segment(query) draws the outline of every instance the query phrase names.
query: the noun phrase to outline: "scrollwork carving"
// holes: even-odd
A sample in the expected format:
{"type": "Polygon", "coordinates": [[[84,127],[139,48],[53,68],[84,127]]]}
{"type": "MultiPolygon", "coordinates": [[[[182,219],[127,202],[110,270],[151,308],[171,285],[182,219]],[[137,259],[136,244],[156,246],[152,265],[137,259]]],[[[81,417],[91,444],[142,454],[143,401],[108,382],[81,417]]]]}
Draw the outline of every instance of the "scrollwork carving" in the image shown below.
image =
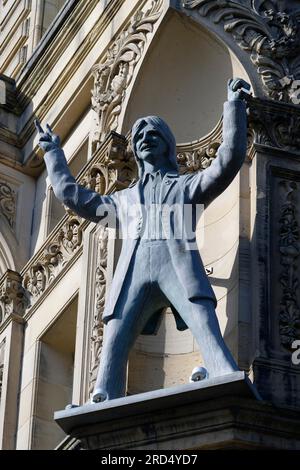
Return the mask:
{"type": "Polygon", "coordinates": [[[0,181],[0,210],[8,222],[12,229],[14,227],[16,211],[16,192],[11,188],[7,182],[0,181]]]}
{"type": "Polygon", "coordinates": [[[105,194],[107,186],[107,181],[104,175],[103,169],[103,165],[97,164],[90,169],[81,182],[81,185],[87,188],[97,192],[101,194],[105,194]]]}
{"type": "Polygon", "coordinates": [[[95,276],[95,303],[93,319],[91,339],[89,377],[89,393],[92,393],[96,379],[97,372],[99,365],[103,339],[103,326],[102,317],[105,303],[106,283],[107,254],[108,242],[108,230],[103,228],[101,231],[98,242],[97,257],[97,264],[95,276]]]}
{"type": "Polygon", "coordinates": [[[284,11],[281,7],[282,3],[274,0],[248,0],[247,4],[243,4],[230,0],[183,0],[183,6],[187,9],[196,9],[201,16],[208,17],[216,24],[223,23],[224,31],[232,35],[239,47],[250,54],[250,58],[262,80],[264,90],[268,97],[281,101],[290,102],[300,104],[300,60],[299,56],[300,48],[300,10],[294,11],[284,11]]]}
{"type": "Polygon", "coordinates": [[[80,184],[83,186],[98,192],[101,194],[108,194],[115,190],[123,189],[129,186],[129,185],[136,175],[137,170],[135,160],[130,148],[128,140],[124,137],[112,131],[107,141],[107,147],[102,151],[99,160],[96,153],[95,157],[95,161],[91,167],[80,180],[80,184]]]}
{"type": "Polygon", "coordinates": [[[206,137],[190,143],[177,145],[177,159],[181,175],[182,174],[189,173],[197,171],[201,171],[207,168],[215,158],[222,139],[222,119],[213,131],[206,137]]]}
{"type": "Polygon", "coordinates": [[[70,218],[66,220],[54,238],[55,239],[49,241],[36,261],[24,272],[24,286],[31,296],[31,306],[38,299],[57,276],[63,268],[74,255],[82,244],[82,222],[80,218],[71,216],[70,218]]]}
{"type": "Polygon", "coordinates": [[[279,222],[279,242],[280,262],[282,269],[279,279],[282,291],[279,314],[279,331],[281,344],[287,349],[291,349],[293,341],[300,338],[300,311],[297,293],[298,292],[299,282],[297,271],[298,262],[300,253],[300,230],[297,218],[297,197],[299,186],[296,182],[291,181],[281,180],[280,185],[284,193],[284,200],[281,206],[279,222]]]}
{"type": "Polygon", "coordinates": [[[180,171],[182,174],[189,173],[197,171],[201,171],[209,167],[212,162],[216,156],[218,149],[220,145],[220,142],[214,142],[207,147],[200,147],[197,149],[186,150],[185,152],[181,152],[177,154],[177,159],[180,167],[180,171]]]}
{"type": "Polygon", "coordinates": [[[27,293],[22,285],[22,278],[19,273],[9,270],[1,277],[0,290],[0,302],[1,320],[0,324],[2,324],[10,315],[14,314],[18,316],[23,317],[26,309],[28,307],[29,301],[27,293]]]}
{"type": "Polygon", "coordinates": [[[80,221],[75,218],[71,218],[71,220],[68,220],[59,233],[58,240],[65,252],[72,256],[77,249],[82,243],[82,231],[80,227],[80,221]]]}
{"type": "Polygon", "coordinates": [[[261,100],[254,98],[248,98],[249,112],[249,127],[253,135],[255,143],[284,150],[289,152],[300,153],[300,110],[293,106],[289,106],[274,102],[261,100]]]}
{"type": "Polygon", "coordinates": [[[160,16],[162,0],[153,0],[151,8],[145,12],[140,10],[132,17],[130,25],[127,29],[120,34],[108,51],[104,62],[95,65],[92,70],[94,78],[94,88],[92,91],[92,107],[96,114],[96,129],[94,137],[94,141],[99,142],[103,141],[109,131],[116,130],[118,123],[118,118],[121,112],[123,102],[126,94],[126,90],[131,82],[136,65],[141,58],[149,34],[152,33],[154,25],[160,16]]]}
{"type": "Polygon", "coordinates": [[[34,299],[35,298],[41,295],[45,289],[46,285],[46,275],[44,267],[40,264],[31,267],[29,271],[30,272],[27,272],[24,278],[24,285],[26,289],[31,295],[34,299]]]}

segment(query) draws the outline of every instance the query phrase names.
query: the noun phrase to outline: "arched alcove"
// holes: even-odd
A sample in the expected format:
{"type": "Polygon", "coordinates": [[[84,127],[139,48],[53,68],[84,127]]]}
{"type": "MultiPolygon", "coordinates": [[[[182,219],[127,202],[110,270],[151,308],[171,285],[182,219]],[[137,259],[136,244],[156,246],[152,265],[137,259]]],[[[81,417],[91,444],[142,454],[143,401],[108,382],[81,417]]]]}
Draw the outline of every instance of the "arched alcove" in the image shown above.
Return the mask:
{"type": "MultiPolygon", "coordinates": [[[[200,139],[212,131],[216,126],[222,115],[224,102],[227,98],[227,82],[229,78],[240,77],[250,82],[248,76],[234,54],[217,37],[174,11],[161,25],[153,40],[141,65],[127,101],[121,128],[123,135],[127,133],[136,119],[149,114],[159,115],[168,122],[175,135],[177,143],[188,142],[200,139]]],[[[238,266],[240,227],[241,195],[241,182],[239,174],[226,191],[213,202],[204,214],[204,234],[200,250],[204,264],[213,272],[210,279],[218,300],[217,312],[221,329],[225,339],[233,354],[238,359],[238,320],[239,277],[238,266]]],[[[128,390],[130,394],[187,383],[191,372],[194,367],[203,363],[195,341],[189,331],[178,332],[171,314],[164,317],[157,336],[139,336],[130,356],[128,371],[128,390]]],[[[245,190],[243,194],[244,199],[248,197],[245,190]]]]}
{"type": "Polygon", "coordinates": [[[128,100],[122,126],[122,133],[127,134],[135,120],[140,117],[153,114],[160,116],[168,122],[174,133],[177,142],[186,142],[198,139],[211,131],[216,125],[222,114],[223,103],[226,99],[226,90],[227,80],[234,76],[239,76],[248,80],[247,74],[234,55],[215,36],[196,25],[186,18],[174,13],[162,25],[154,38],[140,69],[128,100]]]}

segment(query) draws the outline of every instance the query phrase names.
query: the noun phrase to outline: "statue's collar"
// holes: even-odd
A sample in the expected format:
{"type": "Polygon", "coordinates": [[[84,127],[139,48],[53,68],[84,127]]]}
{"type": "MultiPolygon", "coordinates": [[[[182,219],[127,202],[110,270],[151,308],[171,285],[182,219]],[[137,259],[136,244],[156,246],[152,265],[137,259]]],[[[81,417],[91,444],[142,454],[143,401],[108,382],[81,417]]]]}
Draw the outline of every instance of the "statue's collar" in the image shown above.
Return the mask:
{"type": "Polygon", "coordinates": [[[147,176],[148,175],[157,176],[155,175],[160,175],[162,179],[163,178],[166,177],[170,178],[174,177],[178,177],[179,175],[178,171],[174,169],[167,170],[165,169],[159,169],[159,170],[151,172],[149,171],[144,173],[142,179],[142,183],[144,183],[147,176]]]}

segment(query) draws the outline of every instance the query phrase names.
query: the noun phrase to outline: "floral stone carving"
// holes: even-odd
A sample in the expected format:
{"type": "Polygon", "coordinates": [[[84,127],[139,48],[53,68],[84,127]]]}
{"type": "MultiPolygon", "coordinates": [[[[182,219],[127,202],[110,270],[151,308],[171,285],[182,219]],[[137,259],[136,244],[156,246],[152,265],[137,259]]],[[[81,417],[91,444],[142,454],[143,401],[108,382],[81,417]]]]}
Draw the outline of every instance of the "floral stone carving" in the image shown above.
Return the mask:
{"type": "Polygon", "coordinates": [[[273,0],[249,0],[244,4],[229,0],[183,0],[183,6],[187,9],[196,9],[201,16],[208,17],[216,24],[222,24],[225,31],[231,35],[240,48],[249,53],[251,61],[256,67],[263,84],[264,92],[271,98],[300,105],[300,10],[295,11],[288,11],[283,8],[284,3],[273,0]]]}

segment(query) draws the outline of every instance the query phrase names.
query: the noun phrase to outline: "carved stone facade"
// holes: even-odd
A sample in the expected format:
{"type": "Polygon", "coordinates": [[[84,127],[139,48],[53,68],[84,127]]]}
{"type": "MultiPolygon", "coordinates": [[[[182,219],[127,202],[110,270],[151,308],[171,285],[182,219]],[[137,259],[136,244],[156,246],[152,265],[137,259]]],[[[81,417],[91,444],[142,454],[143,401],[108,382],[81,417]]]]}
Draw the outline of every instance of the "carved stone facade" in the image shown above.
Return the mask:
{"type": "Polygon", "coordinates": [[[28,294],[22,286],[22,279],[19,273],[12,271],[8,270],[5,275],[1,278],[0,289],[0,326],[4,323],[7,318],[12,315],[16,315],[21,318],[24,316],[27,307],[29,303],[28,294]]]}
{"type": "Polygon", "coordinates": [[[26,267],[23,274],[24,280],[24,288],[29,292],[32,306],[52,283],[63,269],[73,257],[81,246],[82,240],[82,220],[77,217],[69,216],[60,226],[56,234],[50,241],[46,242],[42,250],[30,265],[26,267]]]}
{"type": "Polygon", "coordinates": [[[15,190],[11,188],[11,186],[6,182],[0,180],[0,212],[5,218],[9,224],[11,228],[14,228],[15,221],[16,215],[16,199],[17,199],[15,190]]]}
{"type": "Polygon", "coordinates": [[[105,303],[107,263],[108,237],[108,231],[103,228],[100,232],[98,240],[97,265],[95,276],[95,302],[93,319],[91,331],[91,339],[89,377],[89,393],[93,392],[94,385],[96,380],[98,367],[100,362],[103,339],[103,324],[102,317],[104,310],[105,303]]]}
{"type": "Polygon", "coordinates": [[[254,141],[259,144],[276,149],[280,149],[297,154],[300,153],[299,127],[300,125],[300,110],[298,106],[286,105],[276,102],[271,102],[264,100],[259,100],[255,98],[249,98],[249,120],[250,128],[252,132],[254,141]]]}
{"type": "Polygon", "coordinates": [[[279,186],[283,193],[283,198],[280,209],[279,228],[279,241],[280,263],[282,267],[279,280],[282,290],[279,315],[279,331],[281,343],[286,349],[293,349],[293,344],[295,340],[300,339],[300,316],[299,301],[297,293],[299,284],[298,269],[298,259],[300,252],[299,237],[300,239],[299,226],[299,217],[297,209],[299,205],[298,192],[299,194],[299,184],[294,181],[280,180],[279,186]]]}
{"type": "Polygon", "coordinates": [[[132,17],[129,26],[121,33],[108,50],[104,61],[98,64],[93,67],[94,83],[94,88],[92,92],[92,106],[96,114],[96,128],[94,138],[95,142],[102,142],[108,133],[117,129],[118,123],[118,118],[120,114],[127,89],[132,80],[135,67],[140,60],[143,54],[143,50],[148,39],[148,35],[153,32],[153,26],[161,15],[162,0],[153,0],[151,8],[144,11],[139,9],[132,17]]]}
{"type": "Polygon", "coordinates": [[[222,139],[222,121],[220,121],[216,128],[206,137],[192,143],[177,145],[177,159],[181,174],[190,173],[197,171],[202,171],[209,167],[214,158],[215,158],[222,139]]]}
{"type": "MultiPolygon", "coordinates": [[[[0,88],[0,212],[7,223],[1,233],[1,240],[13,231],[16,239],[12,249],[17,259],[23,249],[19,272],[9,271],[0,279],[0,352],[5,343],[5,363],[0,365],[0,392],[9,367],[22,383],[12,380],[0,404],[0,447],[23,449],[54,448],[64,437],[53,427],[53,411],[70,403],[81,404],[87,400],[95,382],[103,340],[103,311],[120,246],[111,246],[107,230],[82,219],[68,209],[62,215],[61,208],[48,197],[49,183],[37,144],[33,121],[38,116],[44,125],[47,121],[61,138],[70,167],[79,184],[104,195],[126,188],[138,178],[128,130],[133,120],[144,112],[170,117],[181,133],[177,143],[177,158],[181,174],[205,170],[216,157],[222,138],[222,107],[226,94],[226,81],[232,73],[252,83],[253,95],[248,98],[249,143],[247,160],[235,182],[206,210],[206,239],[202,254],[206,270],[218,298],[217,312],[224,337],[241,367],[256,385],[265,402],[258,404],[265,411],[262,427],[268,426],[269,406],[276,404],[273,430],[276,435],[276,419],[281,419],[283,406],[291,407],[294,415],[300,407],[300,368],[291,361],[294,340],[300,340],[300,299],[298,294],[300,251],[300,158],[300,17],[299,2],[291,0],[108,0],[104,2],[77,0],[55,2],[61,10],[42,42],[38,42],[47,22],[38,6],[41,2],[0,1],[0,67],[0,75],[0,88]],[[168,85],[174,79],[174,95],[167,101],[165,79],[168,85]],[[184,42],[186,56],[195,53],[189,62],[177,53],[184,42]],[[17,236],[18,229],[27,237],[27,252],[17,236]],[[16,47],[11,49],[9,34],[21,38],[16,47]],[[205,131],[197,131],[207,117],[211,118],[205,131]],[[10,24],[15,13],[16,23],[9,33],[6,23],[10,24]],[[196,133],[183,140],[190,125],[196,133]],[[45,385],[42,375],[47,366],[50,372],[45,385]],[[49,234],[49,219],[58,223],[49,234]],[[38,408],[49,415],[37,416],[38,408]],[[204,82],[209,83],[206,91],[201,90],[204,82]],[[148,104],[144,106],[143,98],[150,97],[148,104]],[[37,382],[42,393],[36,393],[37,382]],[[72,383],[73,396],[68,392],[72,383]],[[27,198],[31,186],[33,195],[27,198]]],[[[187,383],[186,369],[201,356],[189,332],[177,332],[167,312],[157,336],[139,338],[135,346],[135,362],[129,363],[129,392],[145,391],[147,381],[154,389],[187,383]]],[[[67,438],[59,448],[71,449],[80,448],[80,442],[67,438]]],[[[294,433],[287,416],[283,426],[287,437],[294,433]]],[[[275,447],[282,445],[278,434],[275,447]]]]}
{"type": "Polygon", "coordinates": [[[207,17],[216,24],[222,25],[225,32],[232,35],[234,41],[242,50],[247,52],[262,81],[265,93],[269,97],[276,100],[298,104],[300,103],[300,63],[299,59],[300,45],[300,9],[288,9],[284,2],[279,2],[272,0],[249,0],[245,3],[228,0],[183,0],[183,7],[189,9],[196,9],[200,15],[207,17]]]}

